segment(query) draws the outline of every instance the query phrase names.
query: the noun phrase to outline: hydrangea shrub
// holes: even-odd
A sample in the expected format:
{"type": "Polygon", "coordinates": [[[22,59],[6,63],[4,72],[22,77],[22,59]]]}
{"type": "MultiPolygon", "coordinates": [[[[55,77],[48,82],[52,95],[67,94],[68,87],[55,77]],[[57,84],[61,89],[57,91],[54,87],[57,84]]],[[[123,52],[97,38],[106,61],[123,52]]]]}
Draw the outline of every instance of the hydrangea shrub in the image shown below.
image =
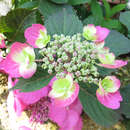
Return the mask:
{"type": "MultiPolygon", "coordinates": [[[[114,124],[121,119],[121,114],[125,112],[122,109],[123,104],[126,100],[123,91],[121,82],[112,72],[117,69],[127,65],[128,61],[117,57],[121,54],[127,53],[130,51],[129,44],[129,40],[123,35],[116,31],[116,32],[100,25],[90,23],[83,26],[82,21],[81,22],[73,9],[71,5],[57,5],[64,3],[69,3],[73,5],[80,3],[80,0],[77,2],[71,1],[62,1],[61,3],[53,0],[54,3],[41,0],[37,10],[45,17],[44,26],[41,21],[36,21],[36,11],[32,12],[28,10],[18,9],[18,14],[23,13],[21,17],[17,17],[16,22],[20,19],[21,24],[7,26],[5,30],[3,31],[0,20],[0,72],[6,73],[8,76],[8,87],[10,91],[7,102],[8,102],[8,109],[11,121],[17,124],[16,130],[33,130],[31,123],[42,124],[46,123],[49,120],[57,124],[58,128],[61,130],[81,130],[83,125],[81,114],[84,111],[97,123],[103,126],[108,127],[114,124]],[[25,123],[16,123],[16,118],[21,116],[25,111],[30,112],[29,119],[22,121],[25,123]],[[5,45],[11,42],[7,40],[14,34],[10,45],[5,45]],[[5,32],[9,32],[10,34],[6,34],[5,32]],[[105,74],[100,71],[103,70],[105,74]],[[7,38],[3,35],[7,35],[7,38]],[[18,28],[18,30],[14,29],[18,28]]],[[[6,22],[8,18],[12,14],[17,14],[16,9],[7,15],[7,17],[1,17],[2,21],[6,22]]],[[[15,16],[9,19],[12,22],[15,16]]]]}

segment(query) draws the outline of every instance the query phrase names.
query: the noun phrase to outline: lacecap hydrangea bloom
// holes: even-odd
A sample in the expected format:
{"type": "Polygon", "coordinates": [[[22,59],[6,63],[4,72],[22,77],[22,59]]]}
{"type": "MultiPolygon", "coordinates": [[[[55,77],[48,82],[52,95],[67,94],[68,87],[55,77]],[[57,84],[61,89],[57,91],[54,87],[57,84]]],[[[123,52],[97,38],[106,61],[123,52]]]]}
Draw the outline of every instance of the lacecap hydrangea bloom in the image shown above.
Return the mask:
{"type": "Polygon", "coordinates": [[[33,48],[26,44],[27,43],[22,43],[16,42],[12,44],[10,50],[9,54],[6,56],[5,60],[1,63],[0,68],[1,68],[8,74],[12,77],[18,78],[19,77],[29,78],[30,77],[35,73],[37,66],[37,64],[35,62],[35,54],[33,48]]]}
{"type": "Polygon", "coordinates": [[[119,90],[120,86],[120,80],[118,79],[114,76],[108,76],[106,77],[102,80],[99,82],[99,88],[97,90],[96,94],[97,98],[100,102],[100,103],[109,108],[114,109],[118,109],[120,106],[120,102],[123,100],[121,95],[120,94],[119,90]]]}
{"type": "Polygon", "coordinates": [[[34,47],[35,48],[41,48],[45,47],[50,40],[50,36],[48,34],[47,36],[47,31],[45,27],[40,24],[32,24],[32,26],[26,29],[24,35],[27,40],[27,44],[28,43],[34,47]]]}
{"type": "Polygon", "coordinates": [[[55,34],[52,39],[47,34],[47,30],[43,25],[39,24],[33,24],[32,26],[26,29],[24,34],[27,43],[22,43],[16,42],[11,45],[10,51],[5,58],[1,60],[0,69],[3,69],[9,76],[9,82],[10,88],[14,86],[19,81],[16,79],[13,83],[11,78],[17,78],[21,77],[26,78],[31,78],[36,71],[37,67],[36,61],[41,61],[40,66],[43,70],[47,70],[48,74],[56,74],[52,79],[47,86],[44,86],[39,90],[32,92],[20,92],[19,90],[15,90],[9,94],[8,103],[12,101],[12,105],[8,105],[10,115],[13,121],[13,114],[16,114],[16,117],[22,116],[21,115],[24,111],[31,112],[27,124],[22,123],[17,125],[17,129],[26,129],[33,130],[30,124],[30,122],[38,124],[38,123],[42,124],[49,120],[53,121],[59,126],[60,130],[82,130],[82,120],[80,116],[82,110],[82,106],[78,98],[79,91],[81,86],[78,85],[79,82],[89,83],[93,83],[98,84],[99,87],[96,92],[96,95],[99,102],[106,107],[113,109],[117,109],[120,107],[120,103],[123,99],[119,91],[120,85],[120,81],[114,76],[107,76],[102,80],[99,73],[98,66],[112,69],[121,67],[127,64],[128,61],[116,60],[114,54],[109,52],[109,48],[105,47],[105,39],[108,35],[110,31],[108,29],[97,26],[91,25],[85,26],[83,30],[83,34],[78,33],[72,36],[59,35],[55,34]],[[39,48],[39,54],[41,54],[42,59],[36,59],[34,48],[39,48]],[[14,111],[12,115],[10,110],[14,111]]]}
{"type": "Polygon", "coordinates": [[[96,43],[100,43],[104,42],[105,39],[108,35],[110,31],[109,30],[109,29],[101,27],[102,26],[96,26],[96,27],[92,24],[88,24],[88,25],[84,27],[83,32],[83,37],[87,39],[87,40],[94,41],[96,43]]]}
{"type": "MultiPolygon", "coordinates": [[[[10,92],[10,93],[8,97],[8,109],[12,126],[13,130],[20,130],[18,129],[24,130],[29,129],[27,130],[31,130],[35,129],[31,126],[31,122],[34,123],[32,122],[43,124],[47,121],[50,120],[58,124],[60,130],[71,130],[69,129],[76,130],[81,130],[82,128],[82,120],[80,116],[80,115],[82,111],[82,106],[80,103],[79,99],[77,98],[74,99],[73,102],[70,100],[67,101],[71,103],[69,103],[64,106],[59,105],[54,102],[53,103],[54,97],[53,97],[52,101],[51,99],[48,95],[50,91],[51,86],[54,79],[52,79],[52,81],[45,87],[41,89],[34,92],[29,92],[25,93],[23,92],[19,92],[19,90],[15,90],[14,92],[10,92]],[[20,117],[21,116],[23,111],[27,111],[31,112],[30,117],[25,123],[24,118],[21,123],[20,121],[19,123],[16,121],[18,117],[20,117]]],[[[13,82],[11,78],[11,77],[8,78],[9,82],[8,84],[9,88],[13,86],[18,81],[13,82]]]]}

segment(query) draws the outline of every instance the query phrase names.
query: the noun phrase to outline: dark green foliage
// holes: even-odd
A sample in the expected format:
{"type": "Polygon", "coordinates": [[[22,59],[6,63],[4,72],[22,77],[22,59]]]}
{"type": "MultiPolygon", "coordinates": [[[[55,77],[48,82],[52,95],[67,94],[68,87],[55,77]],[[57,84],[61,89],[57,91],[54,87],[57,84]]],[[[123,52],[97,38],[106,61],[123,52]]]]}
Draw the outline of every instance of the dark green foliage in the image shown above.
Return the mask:
{"type": "Polygon", "coordinates": [[[0,33],[6,33],[6,35],[8,39],[9,40],[13,42],[15,41],[19,41],[23,42],[24,40],[24,33],[25,29],[35,23],[36,23],[36,18],[35,11],[31,11],[27,9],[17,9],[15,10],[11,10],[13,11],[9,12],[7,16],[4,16],[0,18],[0,33]]]}
{"type": "Polygon", "coordinates": [[[127,11],[120,13],[120,19],[119,17],[120,20],[128,29],[130,32],[130,11],[127,11]]]}
{"type": "Polygon", "coordinates": [[[68,2],[68,0],[51,0],[51,1],[59,4],[63,4],[68,2]]]}
{"type": "Polygon", "coordinates": [[[72,14],[69,14],[66,8],[63,8],[62,11],[56,13],[48,17],[49,18],[45,21],[45,25],[47,29],[49,34],[51,35],[58,34],[70,35],[74,35],[74,34],[82,32],[83,28],[83,26],[81,22],[76,15],[72,14]]]}
{"type": "Polygon", "coordinates": [[[122,114],[123,114],[128,118],[130,118],[130,84],[126,86],[120,90],[121,94],[123,98],[123,101],[121,103],[120,110],[122,114]]]}
{"type": "Polygon", "coordinates": [[[86,114],[93,120],[98,124],[103,126],[105,127],[109,127],[115,124],[120,119],[120,115],[116,112],[111,109],[109,109],[100,104],[97,99],[96,96],[95,97],[97,87],[94,85],[90,85],[82,83],[80,83],[80,89],[79,98],[83,106],[83,108],[86,114]]]}
{"type": "Polygon", "coordinates": [[[105,46],[109,47],[111,52],[112,52],[117,56],[122,55],[120,54],[125,54],[129,52],[130,52],[130,40],[122,34],[116,31],[112,30],[106,40],[106,42],[105,46]]]}
{"type": "Polygon", "coordinates": [[[39,7],[38,8],[41,14],[44,16],[45,20],[50,16],[53,14],[58,13],[56,12],[61,12],[63,9],[64,7],[68,13],[71,14],[75,14],[74,10],[73,10],[72,6],[66,5],[61,5],[55,4],[46,0],[40,0],[39,7]]]}
{"type": "Polygon", "coordinates": [[[19,6],[19,8],[26,8],[30,9],[37,8],[38,7],[39,1],[29,1],[27,2],[26,2],[19,6]]]}
{"type": "Polygon", "coordinates": [[[54,74],[53,75],[49,75],[46,71],[40,68],[38,68],[36,73],[29,79],[22,79],[24,78],[19,79],[18,83],[15,85],[16,86],[12,88],[13,90],[18,89],[20,89],[21,92],[30,92],[41,89],[43,87],[47,86],[51,79],[53,78],[54,74]]]}
{"type": "Polygon", "coordinates": [[[69,4],[76,5],[87,3],[88,3],[92,0],[69,0],[69,4]]]}
{"type": "Polygon", "coordinates": [[[100,24],[103,19],[103,12],[101,6],[96,0],[92,0],[91,5],[91,11],[93,15],[94,19],[96,22],[96,24],[100,24]]]}

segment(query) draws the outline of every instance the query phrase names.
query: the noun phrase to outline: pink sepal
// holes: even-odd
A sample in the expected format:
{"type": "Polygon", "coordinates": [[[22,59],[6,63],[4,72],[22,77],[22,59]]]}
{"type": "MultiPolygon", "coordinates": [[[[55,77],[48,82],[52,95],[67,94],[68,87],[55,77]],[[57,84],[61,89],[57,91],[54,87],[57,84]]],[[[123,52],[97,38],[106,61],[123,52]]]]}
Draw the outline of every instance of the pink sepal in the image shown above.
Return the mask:
{"type": "Polygon", "coordinates": [[[32,26],[26,29],[24,33],[25,39],[26,37],[27,43],[29,43],[31,45],[35,48],[39,48],[36,44],[36,40],[38,39],[40,32],[41,29],[43,32],[46,32],[46,29],[43,25],[39,24],[32,24],[32,26]]]}
{"type": "Polygon", "coordinates": [[[15,96],[21,100],[21,101],[27,105],[33,104],[34,103],[41,99],[42,97],[46,97],[48,94],[48,92],[49,90],[47,85],[46,87],[44,87],[39,90],[37,90],[33,92],[21,92],[17,91],[17,94],[15,96]]]}
{"type": "Polygon", "coordinates": [[[110,30],[106,28],[100,26],[96,26],[96,35],[97,37],[96,42],[99,43],[103,42],[106,38],[110,32],[110,30]]]}
{"type": "Polygon", "coordinates": [[[70,109],[67,114],[67,116],[66,120],[65,120],[63,125],[62,126],[60,130],[71,130],[72,129],[78,125],[77,122],[78,122],[80,117],[76,111],[75,113],[75,111],[70,109]]]}
{"type": "Polygon", "coordinates": [[[19,78],[17,77],[21,77],[21,75],[19,71],[19,65],[20,67],[19,63],[16,62],[14,56],[17,56],[24,48],[28,46],[27,44],[23,44],[18,42],[14,42],[16,43],[13,43],[11,47],[10,52],[6,57],[7,58],[3,61],[2,66],[4,71],[12,77],[19,78]]]}
{"type": "Polygon", "coordinates": [[[67,111],[65,107],[62,108],[52,104],[50,104],[49,107],[49,114],[48,115],[50,119],[58,124],[59,126],[63,126],[65,120],[67,115],[67,111]]]}
{"type": "Polygon", "coordinates": [[[79,90],[79,85],[76,83],[74,83],[75,87],[75,90],[71,96],[72,97],[70,97],[66,99],[64,99],[52,98],[53,102],[51,102],[58,106],[60,107],[64,107],[68,106],[75,101],[75,100],[78,96],[79,90]]]}
{"type": "Polygon", "coordinates": [[[115,63],[113,64],[100,64],[98,65],[106,68],[113,69],[114,69],[122,67],[126,65],[127,65],[128,62],[127,61],[119,60],[115,60],[115,63]]]}
{"type": "Polygon", "coordinates": [[[80,115],[82,112],[83,107],[82,106],[79,99],[77,98],[71,105],[70,103],[69,109],[73,109],[74,110],[80,115]]]}
{"type": "Polygon", "coordinates": [[[110,93],[100,94],[97,90],[96,93],[97,98],[101,104],[102,104],[107,107],[112,109],[116,109],[120,108],[120,103],[123,99],[122,100],[122,96],[121,96],[119,91],[117,91],[114,93],[110,93]]]}

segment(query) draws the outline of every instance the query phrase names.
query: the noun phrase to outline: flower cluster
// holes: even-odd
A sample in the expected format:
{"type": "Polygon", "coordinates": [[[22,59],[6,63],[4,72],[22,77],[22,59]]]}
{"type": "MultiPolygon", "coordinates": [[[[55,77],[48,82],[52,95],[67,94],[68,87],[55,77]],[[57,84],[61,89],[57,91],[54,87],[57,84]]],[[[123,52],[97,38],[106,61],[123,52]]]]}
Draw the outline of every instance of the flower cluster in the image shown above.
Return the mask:
{"type": "MultiPolygon", "coordinates": [[[[34,92],[26,92],[28,93],[19,92],[19,90],[16,90],[10,93],[8,97],[7,104],[8,102],[8,109],[13,130],[19,130],[17,129],[25,130],[29,130],[33,129],[31,125],[34,122],[42,124],[49,120],[50,120],[56,123],[60,128],[60,130],[68,130],[72,129],[77,130],[81,130],[82,128],[82,120],[80,116],[80,115],[82,111],[82,106],[80,103],[80,102],[76,95],[75,97],[73,94],[70,98],[71,93],[67,96],[70,97],[66,99],[66,96],[64,99],[56,98],[51,98],[51,97],[53,94],[58,97],[60,93],[57,92],[57,96],[53,91],[58,91],[57,89],[53,90],[53,88],[50,92],[50,90],[53,86],[54,88],[53,83],[55,84],[57,80],[56,81],[56,77],[54,77],[47,86],[41,89],[34,92]],[[17,116],[21,116],[23,111],[27,111],[31,112],[30,114],[30,118],[27,122],[27,119],[25,123],[24,119],[21,123],[16,123],[17,117],[17,116]],[[63,99],[63,103],[62,101],[63,99]]],[[[8,80],[8,86],[9,88],[15,85],[18,81],[19,80],[16,80],[13,82],[11,77],[9,77],[8,80]]],[[[76,91],[80,90],[76,88],[76,91]]],[[[73,84],[74,86],[73,82],[71,85],[73,84]]]]}
{"type": "Polygon", "coordinates": [[[76,81],[93,82],[97,80],[97,78],[96,78],[99,74],[95,65],[97,57],[97,55],[95,51],[96,49],[96,45],[92,43],[87,42],[86,40],[82,41],[81,40],[81,34],[77,34],[71,37],[69,36],[64,36],[63,34],[61,35],[55,35],[53,36],[54,40],[49,42],[47,48],[43,48],[40,52],[43,56],[43,63],[42,65],[43,69],[48,69],[48,73],[50,74],[56,72],[57,79],[58,78],[63,78],[65,75],[64,71],[69,72],[73,75],[73,77],[76,81]]]}
{"type": "MultiPolygon", "coordinates": [[[[3,53],[4,52],[0,51],[0,71],[3,71],[9,75],[9,88],[14,86],[18,82],[17,78],[21,77],[25,78],[29,78],[33,76],[37,69],[37,61],[41,62],[41,67],[45,70],[47,70],[49,74],[55,73],[56,75],[52,79],[47,86],[43,86],[43,88],[34,92],[20,92],[19,90],[15,90],[9,94],[8,103],[8,110],[13,121],[13,115],[11,115],[16,113],[16,116],[20,116],[23,111],[30,111],[30,118],[29,122],[36,122],[42,124],[47,121],[50,120],[58,124],[61,130],[68,130],[72,129],[77,130],[81,130],[82,126],[82,121],[80,115],[82,111],[82,107],[78,98],[79,91],[81,86],[78,85],[78,82],[85,82],[94,83],[100,87],[96,90],[96,95],[99,102],[105,106],[112,109],[117,109],[120,107],[120,103],[123,99],[119,92],[120,84],[120,80],[113,76],[107,76],[102,80],[98,71],[98,66],[112,69],[119,68],[127,64],[127,61],[117,60],[115,59],[115,55],[109,51],[109,48],[105,47],[105,39],[109,33],[108,29],[99,26],[89,25],[85,26],[82,34],[76,34],[72,36],[64,36],[63,34],[59,35],[55,34],[52,39],[47,33],[46,28],[40,24],[33,24],[32,26],[26,29],[24,34],[26,39],[26,43],[16,42],[12,44],[6,57],[3,57],[3,53]],[[39,48],[39,52],[42,56],[42,59],[36,59],[34,48],[39,48]],[[13,83],[12,78],[16,78],[13,83]],[[14,113],[10,112],[14,110],[14,113]]],[[[32,129],[28,122],[28,125],[21,124],[17,126],[17,129],[28,130],[32,129]]],[[[3,36],[1,34],[0,48],[6,48],[3,36]]]]}

